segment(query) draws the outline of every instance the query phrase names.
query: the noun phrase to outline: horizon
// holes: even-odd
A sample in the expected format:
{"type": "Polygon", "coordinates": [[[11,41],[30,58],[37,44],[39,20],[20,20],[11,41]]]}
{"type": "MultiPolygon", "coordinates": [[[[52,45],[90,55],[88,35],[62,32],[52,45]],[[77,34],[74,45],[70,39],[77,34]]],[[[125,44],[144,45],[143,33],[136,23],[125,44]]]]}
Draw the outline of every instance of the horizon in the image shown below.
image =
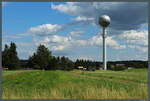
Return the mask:
{"type": "Polygon", "coordinates": [[[2,50],[5,44],[9,44],[12,40],[15,44],[16,43],[18,55],[20,59],[26,59],[33,54],[36,50],[38,45],[41,44],[45,45],[51,51],[53,56],[63,56],[67,57],[73,61],[76,61],[76,59],[80,59],[96,61],[102,61],[102,38],[101,36],[102,32],[102,28],[98,24],[98,17],[104,14],[110,15],[111,21],[110,26],[108,26],[107,31],[107,61],[124,61],[133,60],[148,61],[148,24],[147,3],[143,3],[111,2],[85,2],[87,3],[81,2],[21,2],[3,2],[2,5],[2,50]]]}

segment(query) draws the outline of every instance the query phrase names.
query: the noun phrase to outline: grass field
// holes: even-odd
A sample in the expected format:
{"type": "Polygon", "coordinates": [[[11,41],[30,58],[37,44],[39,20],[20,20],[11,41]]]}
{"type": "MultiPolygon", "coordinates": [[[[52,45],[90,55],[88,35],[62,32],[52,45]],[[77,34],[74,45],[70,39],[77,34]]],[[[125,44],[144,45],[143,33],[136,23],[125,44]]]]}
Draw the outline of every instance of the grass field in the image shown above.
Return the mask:
{"type": "Polygon", "coordinates": [[[146,69],[131,69],[133,70],[117,71],[81,71],[77,70],[71,71],[58,71],[60,70],[52,71],[28,70],[8,71],[3,71],[2,76],[2,99],[147,99],[148,97],[148,70],[146,69]]]}

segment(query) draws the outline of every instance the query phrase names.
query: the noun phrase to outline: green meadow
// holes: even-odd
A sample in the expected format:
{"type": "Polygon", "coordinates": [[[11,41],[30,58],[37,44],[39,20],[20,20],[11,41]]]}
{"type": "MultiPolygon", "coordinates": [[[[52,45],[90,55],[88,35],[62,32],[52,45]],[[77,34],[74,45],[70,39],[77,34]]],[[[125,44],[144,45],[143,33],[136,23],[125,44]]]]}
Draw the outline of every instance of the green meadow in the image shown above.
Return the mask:
{"type": "Polygon", "coordinates": [[[3,71],[2,76],[2,99],[147,99],[148,97],[148,69],[130,69],[132,70],[116,71],[105,71],[101,70],[93,71],[83,71],[79,70],[67,71],[56,70],[52,71],[36,70],[23,70],[7,71],[3,71]]]}

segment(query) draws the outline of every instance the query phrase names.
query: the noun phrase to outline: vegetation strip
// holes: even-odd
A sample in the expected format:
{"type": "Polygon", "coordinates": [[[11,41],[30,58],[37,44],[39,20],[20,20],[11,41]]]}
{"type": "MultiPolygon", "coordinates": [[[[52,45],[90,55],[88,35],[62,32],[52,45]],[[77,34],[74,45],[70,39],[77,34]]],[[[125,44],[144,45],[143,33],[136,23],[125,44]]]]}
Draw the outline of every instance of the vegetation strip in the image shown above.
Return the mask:
{"type": "MultiPolygon", "coordinates": [[[[147,94],[147,86],[141,86],[133,84],[121,82],[115,82],[118,80],[109,80],[101,78],[91,76],[81,75],[77,73],[71,73],[74,71],[62,71],[58,70],[54,71],[37,71],[33,70],[33,72],[28,72],[21,74],[23,75],[18,74],[18,76],[15,76],[11,75],[9,76],[14,78],[5,78],[7,76],[4,76],[2,83],[2,98],[5,99],[103,99],[132,99],[146,99],[148,95],[147,94]]],[[[86,73],[86,70],[82,72],[86,73]]]]}
{"type": "Polygon", "coordinates": [[[106,77],[100,78],[92,76],[82,75],[78,73],[72,73],[74,72],[71,73],[67,72],[67,73],[72,75],[73,74],[75,76],[86,78],[85,77],[87,78],[100,80],[103,79],[104,80],[108,80],[121,83],[125,83],[136,84],[144,86],[145,86],[149,85],[145,83],[139,83],[131,81],[125,80],[118,80],[110,79],[106,77]]]}

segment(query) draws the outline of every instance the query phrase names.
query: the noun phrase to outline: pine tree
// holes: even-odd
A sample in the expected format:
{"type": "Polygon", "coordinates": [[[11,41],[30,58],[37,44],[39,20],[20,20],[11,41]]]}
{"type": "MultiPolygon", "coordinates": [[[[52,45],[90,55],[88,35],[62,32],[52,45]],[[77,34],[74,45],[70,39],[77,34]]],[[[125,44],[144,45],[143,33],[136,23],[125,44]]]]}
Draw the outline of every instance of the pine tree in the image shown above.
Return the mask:
{"type": "Polygon", "coordinates": [[[9,59],[8,52],[9,48],[7,44],[5,44],[4,52],[3,50],[2,53],[2,66],[6,68],[8,68],[9,59]]]}
{"type": "Polygon", "coordinates": [[[16,69],[18,69],[20,65],[19,57],[17,56],[16,45],[16,44],[12,42],[11,41],[10,46],[9,48],[8,45],[5,45],[5,48],[3,52],[2,53],[2,65],[7,68],[11,70],[16,69]]]}
{"type": "Polygon", "coordinates": [[[43,45],[39,45],[37,49],[36,53],[33,54],[33,56],[29,57],[28,65],[30,68],[41,69],[48,69],[49,63],[50,62],[52,58],[51,53],[51,51],[48,51],[50,50],[43,45]]]}

